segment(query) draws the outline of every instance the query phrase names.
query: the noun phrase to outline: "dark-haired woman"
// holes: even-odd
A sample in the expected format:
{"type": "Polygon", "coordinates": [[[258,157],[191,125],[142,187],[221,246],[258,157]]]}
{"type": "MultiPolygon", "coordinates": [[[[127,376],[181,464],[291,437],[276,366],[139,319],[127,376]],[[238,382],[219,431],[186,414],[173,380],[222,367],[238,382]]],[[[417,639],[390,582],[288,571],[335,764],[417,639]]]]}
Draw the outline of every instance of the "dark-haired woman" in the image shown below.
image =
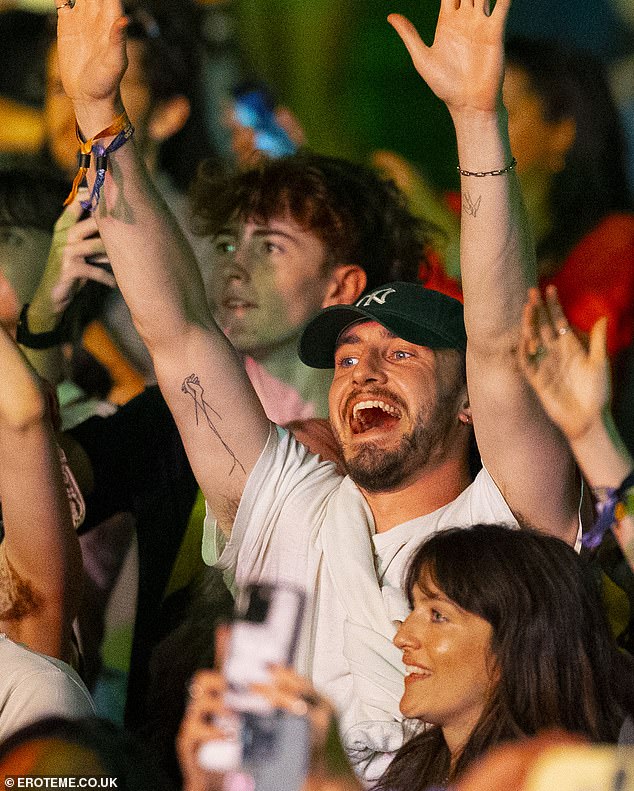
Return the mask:
{"type": "Polygon", "coordinates": [[[406,669],[405,690],[400,706],[403,716],[431,724],[400,749],[377,787],[386,791],[416,791],[432,784],[445,785],[492,745],[533,735],[546,728],[556,727],[580,734],[594,742],[616,741],[624,716],[615,693],[615,652],[592,576],[572,548],[557,539],[528,530],[516,531],[500,525],[477,525],[471,528],[443,531],[424,543],[412,558],[404,585],[413,611],[399,629],[394,641],[402,651],[406,669]]]}

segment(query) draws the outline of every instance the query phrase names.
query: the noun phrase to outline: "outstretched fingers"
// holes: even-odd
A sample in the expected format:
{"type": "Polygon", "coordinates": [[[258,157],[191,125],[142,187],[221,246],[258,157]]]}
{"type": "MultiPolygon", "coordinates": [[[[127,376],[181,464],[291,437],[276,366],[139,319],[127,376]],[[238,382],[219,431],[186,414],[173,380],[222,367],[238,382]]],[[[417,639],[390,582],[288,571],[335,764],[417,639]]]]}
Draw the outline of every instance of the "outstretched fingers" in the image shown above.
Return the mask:
{"type": "Polygon", "coordinates": [[[392,13],[387,18],[389,23],[395,30],[403,42],[417,70],[423,64],[429,49],[422,40],[413,24],[405,17],[400,14],[392,13]]]}
{"type": "Polygon", "coordinates": [[[589,358],[592,363],[598,367],[607,365],[607,335],[608,319],[604,316],[595,323],[590,332],[589,341],[589,358]]]}

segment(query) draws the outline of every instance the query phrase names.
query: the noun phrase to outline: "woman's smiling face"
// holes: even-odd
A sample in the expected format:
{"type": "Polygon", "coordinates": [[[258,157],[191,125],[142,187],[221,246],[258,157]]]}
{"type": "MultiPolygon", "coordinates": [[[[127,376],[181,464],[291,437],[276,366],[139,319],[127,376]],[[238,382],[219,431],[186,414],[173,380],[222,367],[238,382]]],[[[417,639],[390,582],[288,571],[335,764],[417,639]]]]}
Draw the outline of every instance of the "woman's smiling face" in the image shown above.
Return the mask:
{"type": "Polygon", "coordinates": [[[480,717],[489,698],[492,685],[496,678],[491,650],[492,627],[486,620],[475,614],[464,610],[449,598],[425,574],[413,590],[413,611],[400,627],[394,640],[395,645],[403,651],[403,661],[406,666],[405,690],[399,706],[404,716],[441,726],[447,741],[464,744],[480,717]]]}

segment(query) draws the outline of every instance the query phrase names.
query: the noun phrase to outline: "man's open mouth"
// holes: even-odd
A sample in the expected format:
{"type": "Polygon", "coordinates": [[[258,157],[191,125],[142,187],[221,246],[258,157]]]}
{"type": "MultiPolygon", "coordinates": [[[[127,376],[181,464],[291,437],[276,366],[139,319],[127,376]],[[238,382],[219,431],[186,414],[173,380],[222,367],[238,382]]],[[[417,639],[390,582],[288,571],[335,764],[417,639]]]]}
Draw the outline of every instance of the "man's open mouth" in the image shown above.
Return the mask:
{"type": "Polygon", "coordinates": [[[389,404],[382,400],[367,400],[357,402],[353,407],[350,420],[350,424],[353,434],[360,434],[368,431],[372,429],[379,429],[388,430],[394,427],[401,418],[402,414],[398,408],[389,404]]]}

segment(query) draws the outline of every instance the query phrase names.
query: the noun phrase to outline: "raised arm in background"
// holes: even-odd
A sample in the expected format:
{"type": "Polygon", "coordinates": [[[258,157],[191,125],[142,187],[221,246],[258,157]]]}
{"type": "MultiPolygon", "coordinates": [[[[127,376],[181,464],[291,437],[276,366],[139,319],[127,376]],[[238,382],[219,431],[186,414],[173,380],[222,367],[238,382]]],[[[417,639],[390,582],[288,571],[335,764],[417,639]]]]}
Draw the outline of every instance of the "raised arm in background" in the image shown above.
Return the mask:
{"type": "Polygon", "coordinates": [[[0,327],[0,491],[5,538],[0,546],[0,629],[11,639],[39,652],[68,661],[71,657],[71,626],[79,603],[82,575],[81,553],[72,522],[68,498],[62,476],[58,451],[48,413],[47,403],[38,378],[5,331],[0,327]]]}
{"type": "MultiPolygon", "coordinates": [[[[108,172],[95,216],[113,271],[138,329],[153,359],[158,382],[178,425],[196,477],[222,528],[228,532],[246,479],[266,442],[270,425],[237,356],[211,317],[199,271],[188,243],[151,182],[131,140],[110,157],[108,172]]],[[[79,0],[73,7],[66,5],[58,11],[58,52],[63,86],[74,105],[78,126],[88,139],[108,127],[123,110],[118,86],[126,68],[125,32],[126,22],[119,0],[79,0]]]]}
{"type": "Polygon", "coordinates": [[[511,0],[499,0],[491,13],[487,0],[442,0],[433,47],[424,45],[412,24],[398,14],[388,18],[403,40],[420,75],[449,109],[456,130],[460,168],[471,173],[503,171],[500,175],[462,175],[461,266],[468,342],[467,357],[468,387],[476,437],[483,461],[519,521],[574,542],[577,533],[579,489],[574,463],[566,442],[550,421],[517,366],[516,355],[522,311],[528,287],[536,281],[535,254],[516,174],[513,169],[502,90],[504,55],[504,27],[511,0]]]}
{"type": "MultiPolygon", "coordinates": [[[[600,499],[607,490],[617,489],[634,470],[634,461],[618,434],[610,408],[610,375],[606,344],[607,319],[600,319],[591,330],[588,348],[581,342],[569,325],[558,300],[556,289],[550,286],[543,301],[536,288],[530,292],[524,314],[521,343],[518,358],[522,370],[552,420],[565,436],[587,481],[600,499]]],[[[615,535],[630,564],[634,569],[634,517],[628,513],[614,528],[615,535]]]]}

